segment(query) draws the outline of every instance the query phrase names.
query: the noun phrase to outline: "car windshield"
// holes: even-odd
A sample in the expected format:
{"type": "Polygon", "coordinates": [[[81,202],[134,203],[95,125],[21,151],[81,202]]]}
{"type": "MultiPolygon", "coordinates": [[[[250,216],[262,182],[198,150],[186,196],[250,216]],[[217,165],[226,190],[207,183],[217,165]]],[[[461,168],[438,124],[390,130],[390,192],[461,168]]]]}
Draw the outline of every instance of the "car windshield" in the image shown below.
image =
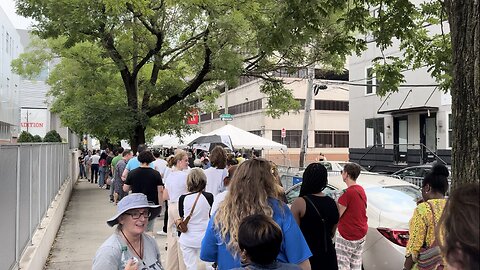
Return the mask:
{"type": "Polygon", "coordinates": [[[421,193],[419,189],[415,187],[411,186],[388,186],[384,187],[377,187],[369,188],[365,189],[369,203],[375,207],[383,212],[387,212],[394,213],[399,215],[404,214],[411,215],[411,210],[416,207],[416,203],[421,197],[421,193]]]}

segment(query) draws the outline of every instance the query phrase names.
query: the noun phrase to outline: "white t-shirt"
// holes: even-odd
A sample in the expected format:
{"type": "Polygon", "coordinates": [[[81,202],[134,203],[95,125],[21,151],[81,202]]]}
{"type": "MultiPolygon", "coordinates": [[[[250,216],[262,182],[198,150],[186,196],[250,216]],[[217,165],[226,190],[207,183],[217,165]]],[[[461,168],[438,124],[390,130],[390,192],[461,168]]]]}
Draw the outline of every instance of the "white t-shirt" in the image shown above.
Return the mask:
{"type": "MultiPolygon", "coordinates": [[[[210,217],[210,211],[211,207],[206,198],[202,193],[198,200],[192,216],[189,221],[188,226],[188,231],[185,233],[181,233],[179,240],[179,243],[184,246],[192,248],[201,248],[201,243],[206,231],[210,217]]],[[[194,203],[198,193],[194,193],[186,196],[183,203],[184,217],[188,216],[194,203]]],[[[210,193],[209,195],[213,200],[213,197],[210,193]]]]}
{"type": "Polygon", "coordinates": [[[187,193],[187,185],[186,183],[188,174],[188,170],[180,171],[175,170],[171,170],[166,177],[164,182],[165,184],[165,188],[168,192],[169,198],[169,202],[172,203],[176,203],[181,195],[187,193]]]}
{"type": "Polygon", "coordinates": [[[162,176],[163,177],[165,177],[165,172],[167,168],[167,162],[165,160],[161,159],[156,159],[153,163],[154,169],[158,171],[162,176]]]}
{"type": "Polygon", "coordinates": [[[220,203],[224,201],[226,196],[228,193],[228,189],[218,194],[214,197],[214,201],[211,209],[211,213],[212,215],[217,211],[220,204],[220,203]]]}
{"type": "Polygon", "coordinates": [[[100,156],[96,154],[92,156],[91,159],[91,164],[97,164],[97,165],[99,164],[100,156]]]}
{"type": "Polygon", "coordinates": [[[207,178],[207,182],[206,186],[205,191],[211,193],[215,196],[224,190],[223,182],[224,178],[228,175],[228,170],[226,169],[218,169],[214,167],[207,168],[209,169],[204,170],[204,172],[207,178]]]}

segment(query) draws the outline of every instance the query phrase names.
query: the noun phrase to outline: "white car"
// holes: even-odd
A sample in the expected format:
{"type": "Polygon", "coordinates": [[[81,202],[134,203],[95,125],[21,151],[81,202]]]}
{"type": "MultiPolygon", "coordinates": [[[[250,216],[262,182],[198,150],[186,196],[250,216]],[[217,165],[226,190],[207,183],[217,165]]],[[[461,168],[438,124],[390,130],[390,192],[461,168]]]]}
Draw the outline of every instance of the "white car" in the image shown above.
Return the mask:
{"type": "MultiPolygon", "coordinates": [[[[365,190],[367,197],[367,205],[368,231],[363,253],[363,269],[368,270],[396,270],[403,268],[405,249],[409,235],[409,221],[412,216],[417,204],[416,203],[421,197],[421,192],[418,187],[405,181],[380,174],[362,174],[357,178],[357,183],[361,185],[365,190]]],[[[346,185],[343,181],[341,175],[335,175],[329,174],[328,179],[328,185],[324,192],[336,201],[346,187],[346,185]]],[[[296,197],[297,198],[300,191],[301,182],[286,190],[287,199],[290,205],[296,197]]]]}

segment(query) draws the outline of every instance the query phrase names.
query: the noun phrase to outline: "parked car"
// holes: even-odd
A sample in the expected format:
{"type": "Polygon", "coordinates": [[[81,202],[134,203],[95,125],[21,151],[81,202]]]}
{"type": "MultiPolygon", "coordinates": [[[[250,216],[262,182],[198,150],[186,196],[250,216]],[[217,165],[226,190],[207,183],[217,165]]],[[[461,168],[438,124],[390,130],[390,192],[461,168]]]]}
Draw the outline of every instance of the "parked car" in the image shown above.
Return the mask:
{"type": "MultiPolygon", "coordinates": [[[[416,203],[421,197],[421,192],[418,187],[405,181],[385,175],[377,174],[361,174],[357,181],[365,190],[367,197],[367,206],[368,228],[366,240],[363,253],[363,268],[366,270],[383,270],[398,269],[403,266],[406,245],[409,237],[409,221],[412,216],[417,204],[416,203]]],[[[340,175],[333,175],[329,174],[327,187],[324,191],[326,195],[331,196],[336,202],[346,186],[340,175]]],[[[299,194],[301,183],[299,183],[286,190],[287,201],[290,205],[299,194]]]]}
{"type": "MultiPolygon", "coordinates": [[[[406,177],[418,177],[422,178],[431,171],[432,168],[434,164],[427,164],[423,165],[413,166],[405,168],[393,173],[392,176],[397,177],[401,179],[403,179],[406,177]]],[[[451,176],[451,170],[450,166],[446,166],[449,170],[451,176]]]]}

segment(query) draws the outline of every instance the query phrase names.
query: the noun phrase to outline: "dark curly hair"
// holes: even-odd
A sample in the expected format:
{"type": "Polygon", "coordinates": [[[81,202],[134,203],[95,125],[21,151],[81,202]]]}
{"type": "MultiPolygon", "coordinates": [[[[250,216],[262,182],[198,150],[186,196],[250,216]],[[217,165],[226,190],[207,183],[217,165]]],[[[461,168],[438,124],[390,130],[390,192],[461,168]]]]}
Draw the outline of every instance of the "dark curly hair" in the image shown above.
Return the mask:
{"type": "Polygon", "coordinates": [[[428,184],[432,189],[433,191],[438,192],[445,195],[447,191],[449,186],[448,181],[449,171],[447,167],[445,165],[441,164],[435,164],[430,172],[425,176],[423,180],[422,187],[424,187],[428,184]]]}
{"type": "MultiPolygon", "coordinates": [[[[441,218],[439,228],[436,235],[444,234],[444,240],[441,244],[442,251],[446,256],[448,263],[458,269],[471,270],[476,270],[480,269],[480,263],[478,254],[480,253],[480,237],[479,230],[480,218],[479,214],[480,208],[479,201],[480,191],[480,187],[479,183],[472,183],[458,186],[451,194],[448,200],[441,218]]],[[[439,240],[443,237],[438,236],[439,240]]]]}
{"type": "Polygon", "coordinates": [[[327,170],[322,164],[318,163],[312,163],[308,165],[303,174],[303,179],[299,195],[301,197],[309,194],[313,194],[318,193],[324,190],[328,182],[327,175],[328,175],[327,170]]]}
{"type": "Polygon", "coordinates": [[[148,164],[156,160],[155,159],[155,158],[151,152],[147,150],[140,152],[137,158],[140,163],[146,163],[148,164]]]}

